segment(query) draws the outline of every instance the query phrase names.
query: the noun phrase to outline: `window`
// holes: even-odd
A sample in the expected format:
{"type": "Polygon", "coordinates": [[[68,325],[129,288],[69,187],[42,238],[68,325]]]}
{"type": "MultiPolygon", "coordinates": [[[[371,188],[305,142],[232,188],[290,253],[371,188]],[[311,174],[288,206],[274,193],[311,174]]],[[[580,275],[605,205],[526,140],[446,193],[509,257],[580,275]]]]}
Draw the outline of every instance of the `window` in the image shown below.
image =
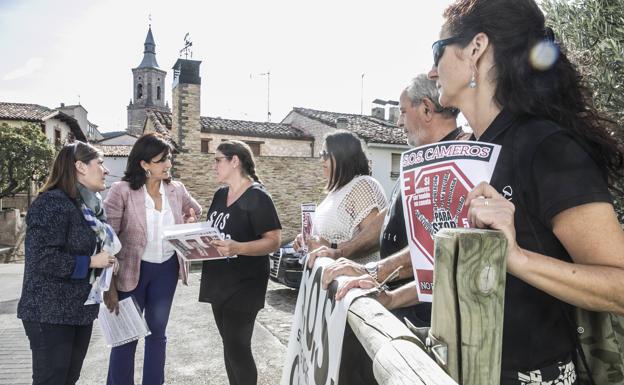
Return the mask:
{"type": "Polygon", "coordinates": [[[391,168],[390,175],[391,179],[397,179],[400,175],[401,155],[402,154],[392,153],[391,156],[391,168]]]}
{"type": "Polygon", "coordinates": [[[208,139],[202,138],[201,141],[201,153],[208,153],[209,151],[209,144],[211,140],[212,139],[208,139]]]}
{"type": "Polygon", "coordinates": [[[138,84],[137,87],[137,99],[141,99],[143,95],[143,88],[142,84],[138,84]]]}
{"type": "Polygon", "coordinates": [[[244,142],[248,145],[249,145],[250,149],[251,149],[254,156],[260,156],[260,147],[262,142],[246,142],[248,141],[244,142]]]}
{"type": "Polygon", "coordinates": [[[161,87],[159,86],[157,86],[157,100],[160,100],[161,98],[161,87]]]}
{"type": "Polygon", "coordinates": [[[55,129],[54,132],[54,142],[55,146],[60,147],[61,145],[61,130],[59,129],[55,129]]]}

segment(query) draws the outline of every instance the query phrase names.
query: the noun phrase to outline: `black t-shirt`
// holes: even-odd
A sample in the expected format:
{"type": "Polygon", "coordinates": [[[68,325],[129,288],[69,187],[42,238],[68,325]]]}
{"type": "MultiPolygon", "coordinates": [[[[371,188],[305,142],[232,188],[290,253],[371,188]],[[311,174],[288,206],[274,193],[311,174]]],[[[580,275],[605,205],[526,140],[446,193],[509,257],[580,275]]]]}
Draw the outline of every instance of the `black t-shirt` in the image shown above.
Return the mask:
{"type": "MultiPolygon", "coordinates": [[[[502,111],[478,140],[503,145],[490,185],[516,205],[515,218],[516,239],[520,247],[566,261],[571,261],[569,254],[553,233],[551,222],[554,216],[566,209],[590,202],[613,202],[608,189],[605,175],[578,140],[569,132],[553,122],[540,119],[514,116],[506,111],[502,111]]],[[[502,370],[532,370],[551,364],[564,357],[572,351],[571,326],[563,313],[571,310],[570,306],[515,277],[507,273],[503,337],[502,370]]]]}
{"type": "MultiPolygon", "coordinates": [[[[268,255],[260,256],[252,256],[238,255],[238,258],[230,258],[203,262],[199,299],[202,302],[209,302],[215,305],[241,311],[255,311],[264,307],[264,303],[269,275],[269,264],[268,255]]],[[[263,233],[282,228],[276,210],[270,196],[260,184],[256,183],[249,188],[233,203],[228,208],[227,203],[228,186],[221,188],[215,193],[207,215],[207,221],[214,227],[220,230],[225,238],[241,242],[247,242],[261,239],[263,233]]]]}

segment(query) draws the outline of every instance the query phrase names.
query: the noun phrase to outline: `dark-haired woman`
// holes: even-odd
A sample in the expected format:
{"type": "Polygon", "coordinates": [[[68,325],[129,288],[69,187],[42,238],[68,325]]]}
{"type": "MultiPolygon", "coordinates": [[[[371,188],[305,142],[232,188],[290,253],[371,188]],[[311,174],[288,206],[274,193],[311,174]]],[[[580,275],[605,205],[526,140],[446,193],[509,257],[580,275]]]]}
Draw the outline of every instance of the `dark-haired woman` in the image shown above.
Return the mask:
{"type": "Polygon", "coordinates": [[[574,328],[570,320],[572,307],[624,314],[624,234],[614,212],[609,186],[622,175],[623,153],[607,130],[614,124],[599,116],[588,99],[591,94],[581,81],[581,76],[569,61],[551,30],[545,27],[543,14],[533,0],[461,0],[447,8],[440,38],[433,46],[435,64],[428,76],[438,81],[441,105],[458,107],[467,119],[474,132],[474,139],[503,145],[502,150],[490,184],[481,183],[470,194],[467,200],[471,222],[478,227],[500,229],[508,239],[507,278],[504,321],[501,384],[576,384],[574,328]]]}
{"type": "Polygon", "coordinates": [[[22,321],[29,340],[32,353],[33,385],[43,385],[74,384],[78,381],[91,336],[93,320],[97,317],[99,305],[84,305],[91,289],[90,278],[93,269],[112,266],[115,260],[106,250],[95,254],[94,250],[100,250],[105,242],[113,242],[105,230],[99,237],[96,230],[107,227],[99,191],[105,190],[105,176],[109,173],[103,164],[102,154],[88,143],[76,142],[62,148],[57,156],[48,179],[41,192],[28,211],[25,247],[25,266],[22,293],[18,306],[17,315],[22,321]]]}
{"type": "MultiPolygon", "coordinates": [[[[384,191],[379,182],[370,176],[369,162],[362,148],[361,142],[357,136],[350,132],[343,130],[339,130],[326,136],[320,156],[322,164],[323,175],[327,181],[326,188],[328,194],[316,209],[313,227],[313,235],[329,243],[329,247],[325,245],[318,248],[314,246],[308,248],[313,251],[308,259],[308,265],[313,265],[315,257],[322,256],[336,258],[335,245],[349,240],[366,226],[373,222],[378,213],[386,208],[387,203],[384,191]]],[[[377,253],[366,254],[361,256],[356,260],[362,264],[380,259],[377,253]]],[[[295,249],[301,248],[301,236],[299,235],[295,244],[295,249]]]]}
{"type": "Polygon", "coordinates": [[[212,242],[223,256],[235,256],[237,257],[203,262],[199,301],[211,303],[214,318],[223,342],[225,365],[230,385],[252,385],[257,383],[257,371],[251,349],[251,340],[255,319],[258,311],[264,307],[265,298],[269,276],[269,263],[268,254],[278,249],[281,241],[281,226],[276,209],[271,198],[256,175],[254,159],[249,146],[242,142],[233,140],[223,142],[216,148],[214,169],[217,181],[226,185],[215,192],[206,220],[221,232],[225,239],[212,242]]]}
{"type": "MultiPolygon", "coordinates": [[[[145,338],[145,343],[142,384],[147,385],[160,385],[164,383],[164,371],[167,339],[166,328],[175,291],[179,277],[185,278],[181,259],[169,243],[163,241],[163,226],[192,222],[201,212],[201,208],[188,192],[182,183],[171,180],[170,170],[172,166],[170,145],[160,134],[149,133],[139,138],[130,152],[124,177],[112,186],[104,202],[109,222],[121,240],[122,248],[117,256],[120,266],[109,291],[105,295],[105,302],[111,312],[115,309],[119,300],[132,296],[144,313],[151,335],[145,338]]],[[[111,349],[107,385],[134,385],[134,366],[137,341],[116,347],[111,349]]]]}

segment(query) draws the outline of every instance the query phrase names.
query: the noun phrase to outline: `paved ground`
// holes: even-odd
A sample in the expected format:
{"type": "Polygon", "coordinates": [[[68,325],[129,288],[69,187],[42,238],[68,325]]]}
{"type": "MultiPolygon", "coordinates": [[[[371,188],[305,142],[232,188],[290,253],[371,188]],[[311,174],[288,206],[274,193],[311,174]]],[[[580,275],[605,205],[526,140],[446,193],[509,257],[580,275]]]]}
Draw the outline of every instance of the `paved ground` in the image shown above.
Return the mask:
{"type": "MultiPolygon", "coordinates": [[[[178,285],[168,329],[169,342],[167,355],[166,377],[168,385],[224,385],[228,383],[223,362],[221,341],[213,321],[210,305],[197,302],[199,283],[199,274],[192,272],[188,286],[178,285]]],[[[16,317],[16,308],[21,288],[23,264],[0,264],[0,385],[8,384],[17,385],[31,383],[31,358],[27,340],[20,322],[16,317]]],[[[276,385],[280,379],[283,357],[285,353],[296,296],[296,291],[284,287],[270,282],[266,308],[260,312],[254,333],[252,344],[259,375],[258,385],[276,385]]],[[[93,385],[104,384],[107,370],[109,350],[106,346],[96,321],[89,351],[85,360],[79,385],[93,385]]],[[[135,381],[140,385],[141,371],[142,343],[138,345],[135,381]]]]}

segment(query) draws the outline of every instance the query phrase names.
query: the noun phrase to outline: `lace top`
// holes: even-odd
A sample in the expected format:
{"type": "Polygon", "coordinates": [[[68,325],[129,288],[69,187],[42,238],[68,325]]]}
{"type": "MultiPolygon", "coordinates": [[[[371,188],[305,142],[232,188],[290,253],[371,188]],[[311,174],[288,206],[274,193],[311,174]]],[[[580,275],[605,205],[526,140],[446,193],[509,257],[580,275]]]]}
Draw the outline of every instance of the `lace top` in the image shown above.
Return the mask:
{"type": "MultiPolygon", "coordinates": [[[[370,176],[357,176],[344,186],[329,193],[316,209],[312,233],[334,243],[340,243],[351,239],[357,234],[359,225],[363,219],[367,217],[373,209],[383,210],[387,205],[385,194],[380,183],[370,176]]],[[[378,260],[378,254],[374,254],[366,260],[378,260]]],[[[362,258],[357,260],[362,263],[362,258]]]]}

